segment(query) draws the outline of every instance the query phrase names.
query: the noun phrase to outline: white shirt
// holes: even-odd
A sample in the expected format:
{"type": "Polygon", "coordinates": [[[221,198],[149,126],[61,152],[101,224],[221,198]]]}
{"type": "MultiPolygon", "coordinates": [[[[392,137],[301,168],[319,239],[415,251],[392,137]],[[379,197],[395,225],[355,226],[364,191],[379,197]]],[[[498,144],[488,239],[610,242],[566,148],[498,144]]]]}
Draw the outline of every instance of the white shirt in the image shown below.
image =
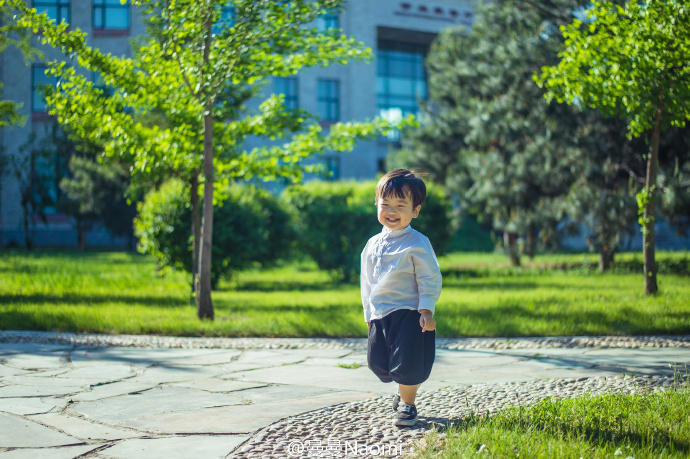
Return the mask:
{"type": "Polygon", "coordinates": [[[435,305],[440,295],[442,282],[439,264],[428,238],[409,226],[400,230],[390,230],[384,226],[381,232],[369,239],[361,255],[361,292],[365,321],[379,319],[396,310],[403,309],[427,309],[434,313],[435,305]]]}

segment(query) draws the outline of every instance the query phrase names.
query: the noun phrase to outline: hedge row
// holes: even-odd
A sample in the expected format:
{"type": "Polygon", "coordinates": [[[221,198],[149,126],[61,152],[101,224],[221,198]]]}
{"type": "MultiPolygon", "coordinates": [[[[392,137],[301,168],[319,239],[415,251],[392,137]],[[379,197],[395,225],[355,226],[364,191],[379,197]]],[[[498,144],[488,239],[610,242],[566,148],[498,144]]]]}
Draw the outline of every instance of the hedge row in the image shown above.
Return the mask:
{"type": "MultiPolygon", "coordinates": [[[[374,200],[375,182],[326,182],[314,181],[303,185],[288,187],[278,198],[265,190],[245,185],[233,185],[228,191],[222,204],[214,208],[212,275],[213,286],[223,276],[256,263],[264,265],[290,256],[296,252],[310,255],[321,269],[328,270],[339,280],[354,281],[359,273],[360,254],[367,240],[382,229],[377,220],[374,200]]],[[[173,180],[148,194],[139,207],[139,213],[135,221],[135,231],[138,238],[140,251],[154,255],[161,266],[169,266],[191,272],[192,248],[191,214],[188,188],[181,181],[173,180]]],[[[413,220],[412,225],[429,237],[437,253],[444,253],[452,235],[450,219],[451,204],[440,187],[428,185],[427,198],[419,218],[413,220]]]]}

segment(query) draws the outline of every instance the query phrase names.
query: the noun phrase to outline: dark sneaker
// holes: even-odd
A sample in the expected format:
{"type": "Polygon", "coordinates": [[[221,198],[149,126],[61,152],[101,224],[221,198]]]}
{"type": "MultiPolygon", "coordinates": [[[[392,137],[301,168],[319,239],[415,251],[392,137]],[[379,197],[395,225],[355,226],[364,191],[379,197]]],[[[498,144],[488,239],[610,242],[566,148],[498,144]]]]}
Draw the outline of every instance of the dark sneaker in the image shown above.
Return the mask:
{"type": "Polygon", "coordinates": [[[401,427],[406,427],[415,425],[417,420],[417,410],[415,405],[410,405],[403,402],[399,404],[396,415],[395,420],[395,425],[401,427]]]}
{"type": "Polygon", "coordinates": [[[393,400],[393,411],[396,412],[397,412],[398,407],[401,400],[400,393],[396,394],[393,400]]]}

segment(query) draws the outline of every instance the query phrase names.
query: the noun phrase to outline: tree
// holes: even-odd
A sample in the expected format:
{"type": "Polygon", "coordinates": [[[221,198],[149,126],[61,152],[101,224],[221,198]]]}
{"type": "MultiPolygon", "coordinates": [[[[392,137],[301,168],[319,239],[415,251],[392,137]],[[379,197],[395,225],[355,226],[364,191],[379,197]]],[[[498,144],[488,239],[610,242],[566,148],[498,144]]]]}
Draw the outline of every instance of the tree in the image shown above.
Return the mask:
{"type": "MultiPolygon", "coordinates": [[[[637,213],[635,195],[640,186],[644,186],[646,165],[642,155],[648,148],[643,138],[626,138],[626,121],[617,118],[605,117],[601,112],[589,109],[584,114],[584,121],[580,126],[581,159],[576,179],[568,199],[568,214],[576,221],[584,223],[589,232],[587,239],[589,247],[599,253],[600,270],[605,271],[612,265],[623,236],[633,236],[634,230],[633,222],[637,213]]],[[[660,210],[670,224],[682,232],[682,224],[690,213],[682,204],[688,199],[689,186],[684,172],[690,165],[690,128],[670,128],[659,147],[659,171],[658,188],[662,193],[663,202],[660,210]]]]}
{"type": "Polygon", "coordinates": [[[585,10],[585,20],[576,19],[561,29],[565,40],[558,65],[543,68],[535,80],[547,90],[546,98],[578,105],[592,107],[627,120],[627,133],[630,138],[646,134],[650,135],[650,147],[646,159],[645,187],[637,195],[643,238],[645,293],[649,295],[657,292],[654,233],[660,136],[662,131],[672,126],[684,126],[690,115],[690,10],[684,2],[669,2],[661,0],[651,0],[643,2],[628,1],[623,7],[607,1],[597,1],[585,10]]]}
{"type": "Polygon", "coordinates": [[[579,138],[581,143],[580,158],[575,180],[567,199],[567,214],[576,222],[582,223],[587,227],[588,233],[586,239],[589,248],[599,254],[599,269],[604,272],[611,267],[623,236],[632,236],[634,226],[631,223],[636,215],[635,206],[635,194],[639,178],[643,175],[644,165],[639,154],[639,142],[625,138],[622,120],[603,117],[599,112],[590,110],[583,114],[583,120],[580,126],[579,138]]]}
{"type": "MultiPolygon", "coordinates": [[[[30,40],[30,36],[23,28],[16,25],[12,19],[13,15],[17,12],[8,5],[0,2],[0,53],[2,53],[10,46],[14,46],[22,52],[26,61],[30,61],[41,56],[39,51],[31,47],[30,40]]],[[[18,113],[21,104],[8,100],[0,100],[0,128],[16,124],[22,123],[25,118],[18,113]]],[[[0,97],[2,94],[3,85],[0,81],[0,97]]]]}
{"type": "Polygon", "coordinates": [[[47,222],[47,209],[55,206],[57,202],[57,197],[54,192],[55,179],[57,171],[50,169],[49,164],[60,166],[56,159],[57,152],[55,146],[51,141],[52,135],[38,139],[35,133],[31,133],[28,139],[20,148],[18,153],[10,155],[8,160],[10,173],[14,175],[19,187],[20,197],[20,205],[22,209],[22,224],[25,236],[25,248],[30,251],[33,247],[33,239],[31,233],[31,228],[35,223],[35,219],[39,218],[43,223],[47,222]]]}
{"type": "MultiPolygon", "coordinates": [[[[17,26],[11,19],[15,11],[8,6],[0,2],[0,54],[4,52],[10,46],[14,46],[22,52],[26,62],[41,56],[39,51],[31,47],[30,42],[30,35],[22,28],[17,26]]],[[[10,100],[3,100],[3,85],[0,81],[0,130],[4,127],[23,123],[25,118],[17,111],[21,108],[21,104],[10,100]]],[[[3,154],[0,146],[0,177],[4,176],[8,168],[11,173],[14,168],[12,163],[19,159],[15,157],[9,157],[3,154]]],[[[28,230],[25,223],[25,231],[28,230]]],[[[27,232],[26,238],[30,237],[27,232]]]]}
{"type": "Polygon", "coordinates": [[[660,167],[660,189],[663,193],[660,204],[660,212],[675,231],[680,235],[687,237],[690,226],[690,125],[680,129],[672,129],[660,141],[659,155],[660,167]]]}
{"type": "Polygon", "coordinates": [[[407,136],[406,148],[394,160],[397,164],[423,168],[432,172],[436,180],[447,185],[459,197],[464,210],[479,216],[504,234],[504,246],[514,265],[520,263],[517,241],[519,235],[526,235],[528,252],[533,254],[537,236],[547,241],[554,236],[556,224],[562,219],[565,209],[564,199],[573,180],[578,151],[575,135],[579,115],[575,109],[544,101],[542,91],[532,80],[533,71],[556,60],[561,38],[551,32],[570,19],[569,13],[578,7],[579,1],[562,0],[550,3],[513,1],[489,2],[480,8],[471,29],[457,28],[444,30],[433,44],[426,62],[429,74],[430,102],[423,107],[422,128],[407,136]]]}
{"type": "MultiPolygon", "coordinates": [[[[350,150],[356,138],[376,136],[398,126],[381,120],[335,124],[325,136],[317,122],[304,127],[305,120],[285,111],[281,96],[272,96],[261,105],[258,115],[242,114],[233,119],[218,119],[218,103],[224,88],[254,84],[272,75],[285,76],[297,73],[304,66],[344,64],[351,59],[368,59],[371,50],[336,30],[324,32],[306,26],[326,11],[340,8],[340,0],[278,2],[266,0],[211,0],[170,2],[166,0],[133,0],[149,20],[157,22],[159,34],[140,46],[137,59],[116,58],[88,46],[83,32],[69,29],[66,23],[56,25],[46,17],[26,7],[21,0],[7,0],[23,12],[17,23],[39,32],[42,42],[58,47],[66,54],[76,56],[83,68],[98,72],[115,93],[105,101],[89,81],[64,62],[53,62],[51,71],[61,78],[61,86],[48,100],[51,112],[58,115],[59,121],[104,147],[105,154],[127,159],[132,169],[142,174],[174,170],[191,177],[194,171],[202,170],[203,204],[196,296],[197,312],[200,318],[213,318],[210,276],[213,220],[214,186],[220,181],[222,190],[229,181],[254,177],[270,179],[280,177],[298,178],[305,167],[300,161],[316,152],[350,150]],[[245,151],[244,140],[249,135],[283,138],[287,132],[297,132],[287,143],[245,151]],[[166,126],[141,124],[134,115],[158,110],[171,120],[178,112],[177,123],[166,126]],[[214,144],[214,132],[222,140],[214,144]],[[223,13],[232,11],[231,20],[223,13]]],[[[401,125],[413,122],[408,118],[401,125]]]]}
{"type": "Polygon", "coordinates": [[[99,162],[95,156],[100,151],[94,146],[90,147],[77,146],[74,153],[69,159],[69,176],[61,178],[60,187],[63,193],[57,207],[74,218],[77,226],[78,244],[80,250],[84,250],[86,246],[86,233],[94,224],[101,223],[109,230],[111,234],[128,238],[131,247],[133,239],[133,222],[136,212],[136,206],[128,202],[126,195],[130,180],[129,174],[126,168],[116,161],[112,160],[107,163],[99,162]]]}
{"type": "MultiPolygon", "coordinates": [[[[217,228],[213,238],[212,283],[214,289],[221,277],[231,278],[235,271],[260,263],[263,267],[288,255],[293,248],[295,237],[288,212],[275,196],[266,190],[246,184],[236,184],[225,190],[226,198],[213,210],[217,228]]],[[[188,185],[178,179],[173,179],[150,191],[138,205],[138,215],[134,222],[140,250],[155,257],[160,268],[175,268],[191,272],[192,229],[188,224],[191,210],[188,185]]]]}

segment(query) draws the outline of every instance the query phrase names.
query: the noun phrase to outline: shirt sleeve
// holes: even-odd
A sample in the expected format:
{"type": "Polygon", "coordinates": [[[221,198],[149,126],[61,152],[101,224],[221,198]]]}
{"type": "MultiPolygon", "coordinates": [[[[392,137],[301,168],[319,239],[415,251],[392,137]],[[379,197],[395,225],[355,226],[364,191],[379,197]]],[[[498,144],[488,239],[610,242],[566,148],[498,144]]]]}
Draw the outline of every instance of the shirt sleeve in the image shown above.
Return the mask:
{"type": "Polygon", "coordinates": [[[425,309],[435,312],[435,305],[441,295],[442,279],[439,265],[436,256],[430,243],[426,240],[424,245],[416,248],[412,253],[412,259],[414,266],[419,298],[418,309],[425,309]]]}
{"type": "Polygon", "coordinates": [[[368,277],[369,270],[368,255],[369,243],[368,241],[361,254],[361,267],[360,278],[361,294],[364,316],[364,320],[367,321],[367,312],[369,301],[371,288],[369,282],[369,275],[368,277]]]}

